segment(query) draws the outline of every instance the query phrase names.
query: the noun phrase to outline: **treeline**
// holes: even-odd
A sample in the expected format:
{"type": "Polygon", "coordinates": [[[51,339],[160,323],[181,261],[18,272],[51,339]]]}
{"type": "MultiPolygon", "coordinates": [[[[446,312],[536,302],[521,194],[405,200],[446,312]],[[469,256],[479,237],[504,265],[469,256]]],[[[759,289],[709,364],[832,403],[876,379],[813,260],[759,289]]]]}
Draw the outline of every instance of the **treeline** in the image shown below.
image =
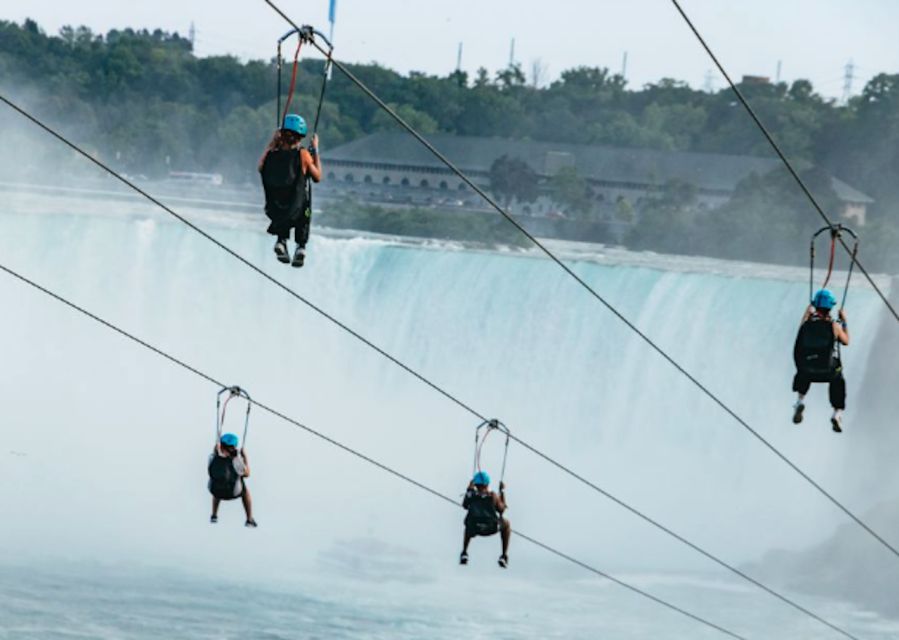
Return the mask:
{"type": "MultiPolygon", "coordinates": [[[[26,98],[30,107],[127,172],[161,175],[171,169],[221,172],[232,182],[255,180],[254,167],[261,148],[275,126],[275,74],[273,60],[243,62],[228,56],[196,58],[187,39],[168,32],[125,29],[101,35],[83,27],[62,29],[58,35],[45,34],[33,20],[20,24],[0,21],[0,78],[5,90],[26,98]]],[[[533,87],[517,66],[490,76],[483,69],[472,78],[463,73],[436,76],[413,72],[406,76],[371,63],[350,68],[421,131],[676,150],[770,155],[769,147],[728,89],[708,94],[671,79],[630,89],[624,79],[603,68],[583,67],[567,70],[550,86],[533,87]]],[[[880,74],[870,81],[860,95],[843,105],[822,97],[807,80],[769,84],[748,82],[740,86],[791,159],[832,173],[876,200],[868,210],[879,268],[899,270],[893,240],[899,240],[899,179],[899,75],[880,74]]],[[[745,235],[801,232],[816,224],[814,213],[786,180],[775,175],[743,186],[731,206],[731,231],[726,220],[717,237],[738,237],[740,252],[758,256],[761,241],[745,235]],[[812,222],[784,224],[794,213],[812,222]]],[[[628,244],[693,253],[714,252],[687,237],[708,227],[709,219],[692,211],[689,185],[673,185],[658,198],[642,203],[639,219],[644,230],[628,244]]],[[[376,105],[336,71],[329,86],[320,131],[325,148],[395,126],[376,105]]],[[[303,60],[298,80],[298,111],[311,115],[318,91],[322,64],[320,58],[303,60]]],[[[289,63],[284,72],[284,87],[288,84],[289,63]]],[[[830,199],[825,183],[821,198],[830,199]]]]}

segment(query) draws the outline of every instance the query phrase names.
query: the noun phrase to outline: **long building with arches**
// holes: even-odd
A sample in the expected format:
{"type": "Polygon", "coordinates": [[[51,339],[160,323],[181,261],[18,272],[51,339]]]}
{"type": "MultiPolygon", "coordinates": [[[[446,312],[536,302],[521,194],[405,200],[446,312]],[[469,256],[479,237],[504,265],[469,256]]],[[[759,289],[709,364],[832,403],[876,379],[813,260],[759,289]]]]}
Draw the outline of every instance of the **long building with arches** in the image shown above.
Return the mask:
{"type": "MultiPolygon", "coordinates": [[[[587,181],[598,212],[614,212],[623,202],[636,207],[641,198],[653,195],[673,180],[691,184],[696,188],[699,206],[713,207],[728,201],[739,182],[753,174],[763,175],[782,167],[778,158],[653,150],[435,134],[427,138],[479,186],[489,190],[489,172],[494,162],[503,156],[524,160],[544,184],[563,167],[571,166],[587,181]]],[[[324,152],[328,191],[342,191],[373,200],[414,204],[430,204],[479,210],[486,206],[460,179],[414,138],[405,133],[376,133],[324,152]]],[[[833,176],[830,182],[842,205],[841,217],[860,226],[865,224],[867,208],[874,200],[833,176]]],[[[537,201],[514,206],[517,212],[540,217],[565,216],[544,188],[537,201]]]]}

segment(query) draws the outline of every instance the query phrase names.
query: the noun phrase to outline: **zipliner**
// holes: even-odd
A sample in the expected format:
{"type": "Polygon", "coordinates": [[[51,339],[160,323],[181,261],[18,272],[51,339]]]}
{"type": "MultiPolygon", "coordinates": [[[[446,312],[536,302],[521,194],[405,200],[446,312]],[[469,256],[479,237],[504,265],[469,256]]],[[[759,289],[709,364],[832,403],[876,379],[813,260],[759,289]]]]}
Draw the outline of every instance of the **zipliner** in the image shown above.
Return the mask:
{"type": "Polygon", "coordinates": [[[257,523],[253,517],[252,500],[249,489],[246,485],[246,479],[250,477],[250,468],[248,459],[243,448],[238,450],[239,440],[238,436],[232,433],[224,433],[216,443],[213,452],[210,456],[208,467],[209,479],[208,487],[212,496],[212,513],[209,521],[214,524],[218,522],[218,510],[222,500],[231,500],[241,498],[246,517],[245,526],[253,528],[257,527],[257,523]]]}
{"type": "Polygon", "coordinates": [[[797,370],[793,380],[792,389],[798,394],[794,407],[793,423],[798,424],[802,422],[805,405],[805,396],[813,382],[826,382],[829,386],[829,398],[834,411],[831,420],[832,430],[838,433],[842,432],[842,417],[846,402],[846,390],[839,350],[839,345],[848,346],[850,341],[845,311],[840,308],[838,321],[833,319],[830,314],[837,302],[834,296],[828,289],[821,289],[814,295],[811,306],[804,313],[794,346],[794,360],[797,370]]]}
{"type": "Polygon", "coordinates": [[[506,568],[508,564],[508,550],[511,533],[511,526],[509,521],[501,516],[507,508],[504,492],[505,484],[500,482],[498,495],[489,490],[490,477],[485,471],[478,471],[468,485],[462,505],[468,511],[464,521],[465,527],[463,542],[463,549],[460,555],[460,564],[468,565],[468,547],[472,538],[478,536],[490,536],[499,532],[501,534],[502,554],[499,558],[498,563],[501,568],[506,568]]]}
{"type": "Polygon", "coordinates": [[[265,213],[271,222],[266,231],[278,238],[273,248],[278,261],[298,268],[303,266],[305,259],[305,248],[309,237],[311,221],[311,192],[308,181],[320,182],[322,174],[321,160],[318,151],[318,136],[314,133],[308,150],[302,147],[302,141],[308,132],[305,120],[297,114],[287,114],[284,119],[282,128],[275,132],[259,161],[258,166],[265,194],[265,213]],[[292,260],[289,255],[287,242],[293,229],[296,246],[292,260]]]}

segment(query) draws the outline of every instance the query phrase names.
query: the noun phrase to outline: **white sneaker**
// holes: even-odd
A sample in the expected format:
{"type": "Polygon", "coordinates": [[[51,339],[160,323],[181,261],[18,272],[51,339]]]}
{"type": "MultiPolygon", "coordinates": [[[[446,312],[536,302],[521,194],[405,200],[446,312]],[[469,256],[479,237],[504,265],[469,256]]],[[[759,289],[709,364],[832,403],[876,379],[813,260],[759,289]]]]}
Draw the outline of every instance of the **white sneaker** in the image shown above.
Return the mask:
{"type": "Polygon", "coordinates": [[[274,246],[274,252],[279,262],[286,263],[290,262],[286,241],[278,239],[274,246]]]}
{"type": "Polygon", "coordinates": [[[838,433],[842,433],[842,412],[838,411],[835,411],[831,419],[832,428],[834,432],[838,433]]]}

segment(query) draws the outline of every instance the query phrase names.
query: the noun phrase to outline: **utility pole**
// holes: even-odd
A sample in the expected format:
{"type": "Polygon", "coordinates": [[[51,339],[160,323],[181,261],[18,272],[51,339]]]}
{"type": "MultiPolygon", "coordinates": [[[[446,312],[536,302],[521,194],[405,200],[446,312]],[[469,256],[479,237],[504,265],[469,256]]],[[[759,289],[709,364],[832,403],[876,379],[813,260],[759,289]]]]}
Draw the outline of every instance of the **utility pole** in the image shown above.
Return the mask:
{"type": "Polygon", "coordinates": [[[196,32],[195,23],[191,20],[189,31],[189,39],[191,46],[191,52],[195,51],[196,36],[196,32]]]}
{"type": "MultiPolygon", "coordinates": [[[[329,39],[330,45],[333,49],[335,26],[336,22],[337,0],[329,0],[329,5],[328,20],[330,24],[329,33],[329,39]]],[[[327,79],[330,80],[333,76],[333,66],[329,64],[327,67],[327,79]]]]}
{"type": "Polygon", "coordinates": [[[628,59],[628,52],[624,50],[621,69],[621,74],[620,74],[623,79],[626,79],[628,59]]]}
{"type": "Polygon", "coordinates": [[[515,61],[515,38],[513,37],[511,41],[509,61],[509,68],[514,67],[515,61]]]}
{"type": "Polygon", "coordinates": [[[851,58],[844,68],[844,80],[842,101],[844,104],[848,102],[852,95],[855,67],[853,60],[851,58]]]}
{"type": "Polygon", "coordinates": [[[776,82],[778,85],[781,81],[782,69],[782,60],[778,60],[777,64],[776,75],[776,82]]]}
{"type": "Polygon", "coordinates": [[[458,45],[457,58],[456,71],[457,73],[461,72],[462,57],[463,51],[463,42],[460,41],[458,45]]]}
{"type": "Polygon", "coordinates": [[[708,69],[705,75],[704,81],[703,90],[708,93],[714,93],[714,75],[711,69],[708,69]]]}

